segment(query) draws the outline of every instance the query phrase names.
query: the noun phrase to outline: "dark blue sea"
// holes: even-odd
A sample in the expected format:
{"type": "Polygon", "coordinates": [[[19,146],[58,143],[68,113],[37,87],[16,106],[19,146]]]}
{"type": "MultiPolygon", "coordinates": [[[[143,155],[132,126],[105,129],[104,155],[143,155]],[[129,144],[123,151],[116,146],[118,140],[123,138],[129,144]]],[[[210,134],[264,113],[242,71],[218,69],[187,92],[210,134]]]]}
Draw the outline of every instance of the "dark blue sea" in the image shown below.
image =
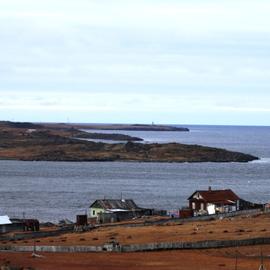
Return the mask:
{"type": "Polygon", "coordinates": [[[101,198],[120,198],[122,193],[124,198],[132,198],[139,206],[170,210],[177,209],[187,204],[187,198],[197,189],[207,189],[209,185],[213,188],[231,188],[242,198],[256,202],[270,202],[270,127],[210,126],[185,126],[190,128],[190,132],[147,132],[119,131],[123,133],[144,138],[146,143],[153,142],[177,142],[191,144],[199,144],[224,148],[251,154],[261,157],[259,161],[247,163],[149,163],[127,162],[33,162],[11,161],[0,161],[0,215],[6,214],[12,217],[19,217],[38,218],[42,221],[57,221],[64,218],[75,220],[76,214],[83,214],[94,200],[101,198]]]}

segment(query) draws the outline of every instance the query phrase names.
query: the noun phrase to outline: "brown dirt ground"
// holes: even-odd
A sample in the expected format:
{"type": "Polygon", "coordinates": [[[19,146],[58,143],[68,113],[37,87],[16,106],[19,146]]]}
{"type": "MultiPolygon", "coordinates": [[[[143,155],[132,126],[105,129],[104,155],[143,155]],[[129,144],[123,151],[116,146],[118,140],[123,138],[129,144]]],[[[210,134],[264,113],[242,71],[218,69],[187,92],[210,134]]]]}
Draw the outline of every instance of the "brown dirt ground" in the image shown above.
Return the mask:
{"type": "MultiPolygon", "coordinates": [[[[270,214],[264,214],[262,215],[252,216],[210,221],[181,223],[169,223],[162,225],[135,227],[102,227],[89,232],[81,233],[70,233],[56,237],[50,237],[38,239],[35,240],[37,245],[102,245],[107,242],[116,241],[122,244],[134,244],[160,242],[198,241],[209,240],[243,239],[261,237],[270,237],[270,230],[269,226],[270,222],[270,214]]],[[[34,240],[10,242],[0,242],[0,245],[33,245],[34,240]]]]}
{"type": "MultiPolygon", "coordinates": [[[[235,257],[236,251],[239,255],[238,262],[238,270],[253,270],[259,268],[260,260],[260,252],[262,247],[265,257],[270,255],[270,246],[255,246],[236,249],[202,250],[204,251],[167,251],[159,252],[137,253],[127,253],[123,254],[113,253],[85,253],[61,254],[43,253],[44,258],[32,258],[30,253],[0,253],[0,265],[5,261],[10,261],[12,265],[24,267],[31,267],[42,270],[79,270],[83,269],[98,270],[165,270],[217,270],[222,269],[226,270],[235,269],[235,257]]],[[[268,257],[264,259],[266,268],[270,269],[270,261],[268,257]]]]}
{"type": "MultiPolygon", "coordinates": [[[[206,270],[229,269],[235,269],[235,257],[236,251],[239,255],[239,260],[238,269],[258,269],[260,261],[260,255],[261,249],[266,257],[265,262],[267,269],[270,269],[270,245],[266,245],[261,247],[257,246],[243,247],[237,249],[231,248],[223,249],[199,250],[183,250],[136,253],[68,253],[43,253],[44,258],[32,258],[30,253],[0,253],[0,265],[5,260],[9,260],[12,264],[26,267],[31,266],[37,269],[68,269],[76,269],[127,270],[148,270],[153,269],[157,270],[196,269],[206,270]]],[[[92,231],[84,233],[71,233],[57,237],[40,238],[36,240],[36,245],[97,245],[114,240],[118,241],[122,244],[135,243],[165,242],[172,241],[192,241],[224,239],[243,239],[257,237],[270,237],[270,214],[263,214],[263,215],[240,217],[228,219],[200,222],[179,223],[179,224],[170,223],[160,226],[126,227],[105,227],[92,231]]],[[[34,240],[24,240],[8,243],[0,242],[0,245],[33,245],[34,240]]]]}

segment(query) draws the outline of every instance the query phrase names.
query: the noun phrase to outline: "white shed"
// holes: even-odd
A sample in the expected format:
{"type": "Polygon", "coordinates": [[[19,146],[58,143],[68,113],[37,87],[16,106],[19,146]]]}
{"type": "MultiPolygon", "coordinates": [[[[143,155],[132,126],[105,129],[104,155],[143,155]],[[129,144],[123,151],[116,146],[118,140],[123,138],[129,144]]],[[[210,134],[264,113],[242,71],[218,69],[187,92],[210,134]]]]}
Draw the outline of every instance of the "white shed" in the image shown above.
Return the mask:
{"type": "Polygon", "coordinates": [[[0,225],[3,225],[12,224],[12,223],[7,215],[3,216],[0,216],[0,225]]]}

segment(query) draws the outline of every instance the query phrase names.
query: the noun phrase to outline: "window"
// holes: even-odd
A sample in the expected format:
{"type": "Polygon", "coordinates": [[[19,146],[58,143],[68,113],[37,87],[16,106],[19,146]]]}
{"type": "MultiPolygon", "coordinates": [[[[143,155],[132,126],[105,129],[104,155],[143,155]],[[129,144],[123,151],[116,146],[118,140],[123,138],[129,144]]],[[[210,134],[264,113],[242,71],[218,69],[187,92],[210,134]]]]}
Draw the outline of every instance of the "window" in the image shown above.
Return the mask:
{"type": "Polygon", "coordinates": [[[95,210],[94,209],[92,213],[93,213],[94,216],[95,214],[95,210]]]}
{"type": "Polygon", "coordinates": [[[196,208],[195,202],[192,202],[192,209],[195,210],[196,208]]]}

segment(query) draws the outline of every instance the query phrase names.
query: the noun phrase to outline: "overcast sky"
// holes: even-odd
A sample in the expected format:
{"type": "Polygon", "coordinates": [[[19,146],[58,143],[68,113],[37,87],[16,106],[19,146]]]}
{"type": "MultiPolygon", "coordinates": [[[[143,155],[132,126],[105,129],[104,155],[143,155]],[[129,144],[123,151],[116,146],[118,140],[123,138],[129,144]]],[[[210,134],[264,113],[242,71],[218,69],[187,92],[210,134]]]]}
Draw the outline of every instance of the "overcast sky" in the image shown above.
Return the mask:
{"type": "Polygon", "coordinates": [[[45,0],[0,0],[0,118],[4,120],[27,121],[111,122],[140,123],[204,124],[270,125],[270,0],[246,0],[165,0],[45,0]]]}

